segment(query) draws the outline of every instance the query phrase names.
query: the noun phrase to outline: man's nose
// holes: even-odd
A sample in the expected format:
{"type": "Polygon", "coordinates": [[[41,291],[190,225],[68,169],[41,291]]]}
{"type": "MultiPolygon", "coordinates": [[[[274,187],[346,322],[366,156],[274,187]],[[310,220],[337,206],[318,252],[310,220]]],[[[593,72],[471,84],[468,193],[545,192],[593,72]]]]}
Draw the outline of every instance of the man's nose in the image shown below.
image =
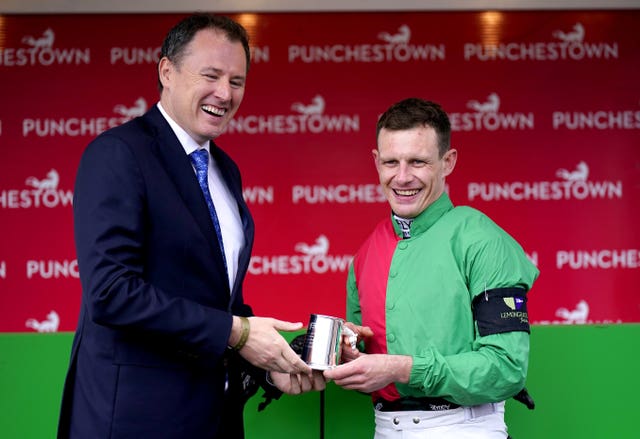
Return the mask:
{"type": "Polygon", "coordinates": [[[231,94],[231,84],[226,80],[220,80],[217,84],[215,92],[216,96],[217,97],[222,100],[226,101],[230,100],[231,94]]]}
{"type": "Polygon", "coordinates": [[[411,180],[412,178],[411,168],[408,163],[405,163],[401,162],[398,167],[398,171],[396,175],[396,180],[400,181],[401,182],[407,182],[411,180]]]}

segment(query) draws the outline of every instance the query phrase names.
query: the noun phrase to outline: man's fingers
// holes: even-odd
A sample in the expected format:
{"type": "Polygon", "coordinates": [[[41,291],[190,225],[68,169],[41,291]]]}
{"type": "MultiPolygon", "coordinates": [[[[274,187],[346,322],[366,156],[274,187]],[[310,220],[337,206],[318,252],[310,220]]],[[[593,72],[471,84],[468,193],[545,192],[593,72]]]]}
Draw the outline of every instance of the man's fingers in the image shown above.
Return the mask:
{"type": "Polygon", "coordinates": [[[300,394],[301,392],[301,384],[299,378],[296,374],[292,374],[291,376],[290,374],[291,388],[291,393],[294,394],[300,394]]]}
{"type": "Polygon", "coordinates": [[[313,378],[313,389],[319,391],[324,390],[326,386],[326,382],[322,373],[322,372],[318,371],[314,371],[312,376],[313,378]]]}
{"type": "Polygon", "coordinates": [[[341,364],[334,368],[325,370],[324,373],[324,377],[327,379],[333,380],[337,382],[355,374],[357,369],[355,369],[354,362],[348,362],[350,363],[341,364]]]}
{"type": "Polygon", "coordinates": [[[312,388],[312,384],[311,379],[307,376],[300,375],[296,375],[300,382],[301,388],[302,393],[310,391],[312,388]]]}
{"type": "Polygon", "coordinates": [[[276,319],[272,319],[274,323],[273,326],[276,330],[283,331],[296,331],[302,328],[303,327],[303,323],[299,322],[292,322],[284,321],[276,319]]]}
{"type": "Polygon", "coordinates": [[[370,327],[366,326],[361,326],[363,327],[359,327],[359,335],[366,338],[367,337],[372,337],[374,334],[370,327]]]}
{"type": "Polygon", "coordinates": [[[363,382],[362,377],[356,376],[347,376],[334,379],[335,384],[346,389],[361,389],[363,382]]]}
{"type": "Polygon", "coordinates": [[[281,354],[283,358],[288,364],[291,369],[291,373],[303,373],[307,375],[311,375],[311,369],[300,357],[295,351],[288,346],[283,350],[281,354]]]}

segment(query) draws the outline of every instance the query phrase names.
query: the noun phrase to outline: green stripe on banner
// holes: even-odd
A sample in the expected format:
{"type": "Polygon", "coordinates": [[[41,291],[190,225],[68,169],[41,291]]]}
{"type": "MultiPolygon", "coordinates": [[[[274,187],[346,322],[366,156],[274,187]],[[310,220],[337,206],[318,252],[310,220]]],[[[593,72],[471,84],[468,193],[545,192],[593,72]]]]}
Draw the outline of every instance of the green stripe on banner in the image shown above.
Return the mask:
{"type": "Polygon", "coordinates": [[[57,427],[58,414],[63,383],[68,363],[73,333],[24,334],[20,333],[0,333],[0,437],[8,439],[54,438],[57,427]]]}
{"type": "MultiPolygon", "coordinates": [[[[636,438],[637,434],[636,416],[638,392],[638,372],[640,368],[640,324],[599,325],[532,326],[530,364],[527,387],[537,406],[533,412],[514,400],[508,401],[506,421],[513,439],[561,438],[565,439],[636,438]]],[[[61,392],[68,361],[73,333],[43,334],[2,333],[0,337],[0,437],[8,439],[39,439],[55,437],[61,392]]],[[[245,421],[248,439],[276,438],[283,439],[318,439],[320,430],[320,394],[316,392],[297,396],[284,395],[261,412],[256,409],[262,400],[260,391],[245,407],[245,421]]],[[[324,432],[326,438],[372,439],[373,435],[373,415],[369,397],[352,391],[346,391],[330,383],[325,391],[324,432]]],[[[295,334],[283,334],[290,340],[295,334]]]]}

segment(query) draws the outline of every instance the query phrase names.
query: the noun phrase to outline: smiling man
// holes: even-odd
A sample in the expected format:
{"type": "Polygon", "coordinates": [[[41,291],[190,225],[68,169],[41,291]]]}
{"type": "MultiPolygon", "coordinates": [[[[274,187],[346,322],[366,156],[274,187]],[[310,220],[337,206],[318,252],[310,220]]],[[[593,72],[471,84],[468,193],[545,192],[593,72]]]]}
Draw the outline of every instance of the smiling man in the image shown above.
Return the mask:
{"type": "Polygon", "coordinates": [[[214,141],[223,131],[243,101],[250,56],[246,30],[228,17],[197,14],[186,17],[169,31],[162,46],[158,70],[160,101],[144,115],[100,135],[87,146],[78,168],[73,202],[75,239],[82,289],[82,300],[61,407],[58,437],[83,439],[164,438],[243,438],[242,412],[244,403],[261,385],[275,398],[282,391],[293,394],[324,388],[323,376],[310,370],[279,332],[301,329],[302,324],[255,316],[244,301],[242,286],[248,267],[254,236],[254,222],[243,198],[240,171],[233,161],[214,141]]]}
{"type": "Polygon", "coordinates": [[[390,215],[377,226],[355,255],[347,281],[347,321],[364,341],[363,353],[343,345],[343,364],[323,374],[345,388],[372,394],[375,416],[375,439],[417,439],[508,438],[504,419],[504,400],[518,394],[524,386],[528,367],[529,341],[526,294],[539,274],[518,243],[480,211],[464,206],[454,207],[445,189],[445,180],[453,171],[459,153],[450,147],[451,126],[447,115],[438,104],[413,97],[392,105],[377,122],[377,148],[372,152],[381,185],[391,208],[390,215]]]}

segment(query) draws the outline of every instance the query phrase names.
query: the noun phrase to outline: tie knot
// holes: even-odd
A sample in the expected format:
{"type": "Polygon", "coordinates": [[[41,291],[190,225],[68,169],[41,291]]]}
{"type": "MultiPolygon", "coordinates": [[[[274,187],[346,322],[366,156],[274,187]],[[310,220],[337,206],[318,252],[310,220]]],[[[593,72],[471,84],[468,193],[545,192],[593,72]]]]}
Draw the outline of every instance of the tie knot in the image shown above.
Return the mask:
{"type": "Polygon", "coordinates": [[[206,171],[208,164],[208,154],[207,150],[203,149],[198,149],[190,154],[191,160],[195,167],[198,172],[206,171]]]}

